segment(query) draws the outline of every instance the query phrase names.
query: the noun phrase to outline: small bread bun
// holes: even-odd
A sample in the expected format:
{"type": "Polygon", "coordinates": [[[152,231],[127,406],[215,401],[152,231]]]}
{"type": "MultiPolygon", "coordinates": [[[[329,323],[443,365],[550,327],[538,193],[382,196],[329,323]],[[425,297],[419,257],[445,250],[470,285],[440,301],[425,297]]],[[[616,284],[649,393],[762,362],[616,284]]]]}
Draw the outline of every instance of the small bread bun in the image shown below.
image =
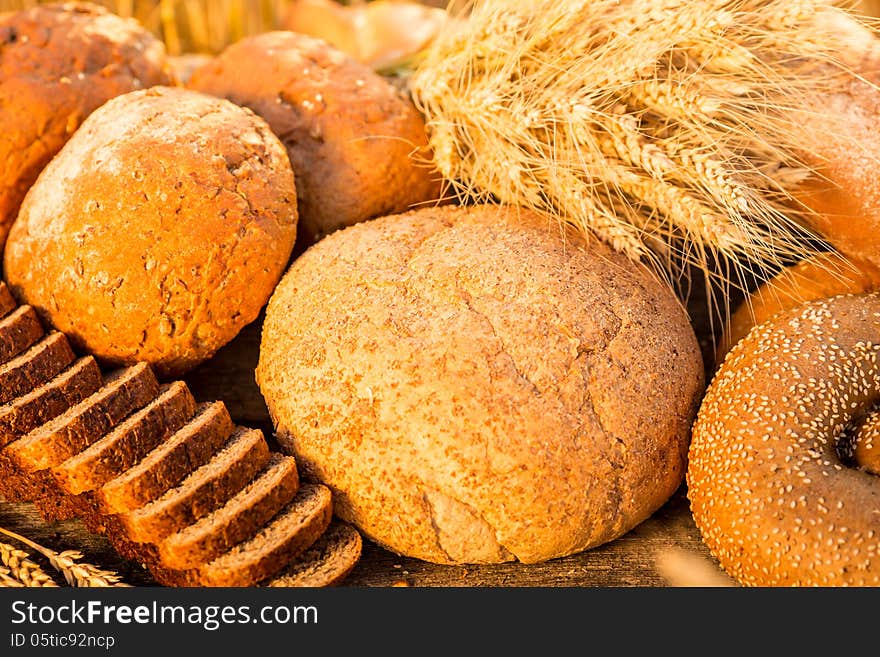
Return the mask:
{"type": "Polygon", "coordinates": [[[282,144],[258,115],[227,101],[180,88],[156,87],[116,97],[94,112],[48,166],[28,193],[8,240],[5,256],[6,279],[18,299],[33,306],[50,325],[67,333],[75,345],[113,366],[148,361],[162,377],[178,376],[208,358],[256,317],[287,265],[296,236],[295,179],[282,144]]]}
{"type": "Polygon", "coordinates": [[[746,335],[753,327],[766,321],[778,313],[795,307],[807,301],[823,299],[844,294],[860,294],[880,290],[880,272],[867,263],[853,263],[834,252],[818,253],[785,269],[753,291],[738,307],[727,323],[716,348],[716,364],[721,363],[731,347],[746,335]]]}
{"type": "Polygon", "coordinates": [[[436,200],[440,194],[440,176],[429,164],[431,159],[423,120],[410,99],[384,78],[324,41],[296,33],[279,31],[248,37],[228,47],[210,63],[194,72],[188,87],[225,98],[250,108],[263,117],[284,143],[297,176],[301,236],[307,245],[337,229],[374,217],[406,210],[413,206],[436,200]]]}
{"type": "Polygon", "coordinates": [[[723,568],[743,585],[880,585],[880,524],[877,517],[880,479],[861,468],[847,466],[841,459],[838,442],[842,435],[857,432],[880,398],[880,295],[845,295],[806,303],[758,326],[733,347],[708,388],[694,425],[687,474],[688,493],[694,518],[704,540],[723,568]]]}
{"type": "Polygon", "coordinates": [[[91,112],[111,98],[138,89],[171,83],[163,44],[133,19],[124,19],[97,5],[83,2],[69,2],[33,7],[22,11],[0,14],[0,169],[0,251],[26,193],[41,171],[91,112]]]}
{"type": "Polygon", "coordinates": [[[814,139],[807,153],[801,154],[816,171],[795,192],[796,199],[814,212],[809,226],[850,260],[868,264],[880,271],[880,150],[880,133],[877,129],[880,116],[880,39],[866,27],[838,13],[833,14],[834,28],[841,37],[845,34],[849,47],[838,54],[850,73],[833,72],[837,80],[832,91],[822,90],[813,97],[813,104],[795,117],[800,133],[814,139]]]}
{"type": "Polygon", "coordinates": [[[537,562],[581,551],[623,535],[659,508],[682,483],[690,426],[704,383],[700,349],[685,311],[672,292],[646,269],[597,242],[588,245],[572,231],[564,233],[555,220],[523,210],[486,206],[427,208],[358,224],[328,236],[296,259],[271,298],[264,323],[256,377],[277,429],[276,437],[307,473],[332,487],[336,512],[393,552],[439,563],[537,562]]]}

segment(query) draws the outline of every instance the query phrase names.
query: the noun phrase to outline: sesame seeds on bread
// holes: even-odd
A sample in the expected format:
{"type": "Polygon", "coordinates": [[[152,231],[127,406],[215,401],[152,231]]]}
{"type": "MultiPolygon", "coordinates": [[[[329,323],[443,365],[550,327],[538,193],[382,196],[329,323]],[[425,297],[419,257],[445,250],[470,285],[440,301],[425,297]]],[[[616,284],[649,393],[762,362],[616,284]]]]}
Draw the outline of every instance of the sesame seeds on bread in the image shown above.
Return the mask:
{"type": "Polygon", "coordinates": [[[843,295],[810,302],[779,314],[753,329],[732,348],[711,382],[694,423],[687,475],[687,489],[693,516],[706,544],[725,570],[745,586],[807,586],[880,585],[880,478],[842,454],[838,444],[840,437],[870,429],[877,420],[877,404],[880,399],[880,295],[843,295]]]}

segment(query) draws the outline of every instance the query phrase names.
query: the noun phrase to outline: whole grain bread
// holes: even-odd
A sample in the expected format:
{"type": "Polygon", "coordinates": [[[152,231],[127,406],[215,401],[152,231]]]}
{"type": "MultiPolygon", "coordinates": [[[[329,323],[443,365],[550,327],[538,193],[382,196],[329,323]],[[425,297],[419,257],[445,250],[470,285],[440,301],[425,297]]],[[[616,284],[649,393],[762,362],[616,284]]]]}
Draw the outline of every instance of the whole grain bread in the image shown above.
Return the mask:
{"type": "Polygon", "coordinates": [[[423,119],[407,95],[377,73],[322,40],[288,31],[274,31],[246,37],[231,45],[212,60],[194,72],[187,87],[229,99],[256,112],[265,119],[284,144],[297,177],[297,200],[303,244],[310,244],[336,229],[382,215],[437,201],[441,194],[441,176],[434,170],[423,119]]]}
{"type": "Polygon", "coordinates": [[[250,538],[260,530],[262,526],[295,497],[299,483],[295,458],[273,453],[262,472],[243,489],[222,506],[189,526],[165,538],[158,546],[162,565],[172,569],[189,569],[216,558],[237,544],[250,538]]]}
{"type": "Polygon", "coordinates": [[[136,464],[102,486],[96,493],[103,511],[112,514],[120,514],[134,510],[158,498],[208,461],[233,432],[234,426],[226,406],[221,402],[200,404],[191,420],[136,464]]]}
{"type": "MultiPolygon", "coordinates": [[[[113,372],[106,381],[94,357],[81,358],[55,376],[0,406],[0,495],[33,500],[39,512],[51,520],[79,516],[89,530],[105,534],[120,554],[146,565],[160,584],[194,586],[250,586],[269,578],[312,546],[326,529],[332,516],[332,497],[328,488],[317,484],[300,485],[295,459],[270,452],[262,432],[235,426],[222,402],[197,405],[185,383],[177,381],[160,386],[148,365],[139,365],[113,372]]],[[[53,334],[49,345],[32,345],[30,359],[14,356],[9,362],[15,371],[26,371],[33,361],[55,348],[67,346],[62,334],[53,334]]],[[[28,319],[28,311],[16,311],[5,287],[0,287],[0,306],[6,307],[7,327],[28,319]]]]}
{"type": "Polygon", "coordinates": [[[0,317],[5,317],[10,312],[16,308],[17,304],[8,287],[4,281],[0,280],[0,317]]]}
{"type": "Polygon", "coordinates": [[[141,409],[133,413],[106,435],[88,447],[53,468],[52,473],[62,490],[72,495],[76,495],[93,490],[128,469],[187,422],[195,411],[196,403],[187,385],[181,380],[162,386],[158,396],[141,409]]]}
{"type": "Polygon", "coordinates": [[[162,380],[174,378],[205,361],[255,319],[288,264],[296,236],[297,214],[294,175],[283,145],[259,116],[228,101],[177,87],[158,86],[117,96],[92,113],[40,175],[25,200],[10,231],[3,257],[6,280],[17,299],[35,306],[46,323],[68,334],[77,349],[117,368],[141,361],[150,363],[162,380]]]}
{"type": "Polygon", "coordinates": [[[213,586],[247,586],[265,579],[269,573],[277,571],[277,563],[290,563],[314,543],[328,527],[332,516],[332,497],[329,489],[322,485],[304,483],[299,489],[295,498],[253,537],[231,548],[228,552],[201,566],[196,580],[200,585],[213,586]]]}
{"type": "Polygon", "coordinates": [[[0,366],[0,404],[5,404],[19,396],[26,394],[53,378],[73,362],[75,356],[65,335],[59,332],[51,332],[24,352],[0,366]]]}
{"type": "Polygon", "coordinates": [[[94,358],[87,356],[76,361],[69,367],[54,378],[23,395],[0,407],[0,448],[21,437],[41,425],[53,419],[92,394],[99,389],[103,381],[102,373],[94,358]]]}
{"type": "Polygon", "coordinates": [[[694,329],[679,299],[647,269],[597,241],[589,242],[552,218],[520,208],[486,204],[429,208],[361,223],[329,235],[296,259],[272,296],[266,312],[256,375],[283,449],[296,457],[306,478],[320,480],[334,490],[336,513],[395,553],[440,563],[537,562],[586,550],[623,535],[658,510],[683,483],[691,424],[703,390],[704,368],[694,329]]]}
{"type": "Polygon", "coordinates": [[[172,82],[163,42],[134,19],[121,17],[96,4],[83,2],[43,3],[20,11],[0,13],[0,123],[3,127],[0,139],[0,252],[24,196],[43,169],[70,138],[88,115],[111,98],[133,90],[172,82]]]}
{"type": "Polygon", "coordinates": [[[33,472],[59,465],[99,439],[131,413],[143,407],[158,395],[159,385],[151,369],[142,363],[116,371],[109,375],[101,389],[66,412],[7,446],[5,450],[20,469],[27,472],[33,472]]]}
{"type": "Polygon", "coordinates": [[[120,517],[129,538],[137,542],[155,542],[186,527],[219,508],[240,491],[264,468],[271,456],[261,431],[237,428],[227,442],[210,461],[195,470],[177,486],[153,501],[120,517]]]}
{"type": "Polygon", "coordinates": [[[312,545],[295,559],[279,574],[265,584],[271,587],[319,587],[336,586],[349,575],[360,559],[362,548],[362,539],[360,533],[352,526],[345,522],[335,521],[329,527],[312,545]]]}
{"type": "Polygon", "coordinates": [[[0,321],[0,363],[4,363],[31,347],[35,342],[45,335],[43,328],[33,308],[29,306],[21,306],[0,321]]]}

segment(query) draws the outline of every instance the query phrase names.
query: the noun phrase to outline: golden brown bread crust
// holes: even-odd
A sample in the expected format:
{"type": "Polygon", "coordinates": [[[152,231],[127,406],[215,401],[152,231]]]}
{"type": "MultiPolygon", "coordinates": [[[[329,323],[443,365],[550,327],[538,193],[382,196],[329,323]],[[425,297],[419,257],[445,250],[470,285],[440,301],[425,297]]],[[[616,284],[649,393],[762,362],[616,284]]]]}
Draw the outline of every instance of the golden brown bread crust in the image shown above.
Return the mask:
{"type": "Polygon", "coordinates": [[[809,225],[845,256],[860,263],[863,269],[870,266],[880,272],[880,134],[877,129],[880,114],[880,43],[875,34],[853,21],[835,13],[835,28],[841,36],[846,36],[849,47],[838,54],[851,73],[830,72],[831,88],[819,90],[805,109],[792,117],[801,135],[814,138],[807,152],[800,154],[818,172],[806,180],[795,193],[797,200],[813,210],[809,225]]]}
{"type": "Polygon", "coordinates": [[[114,98],[91,115],[31,188],[8,240],[5,256],[6,279],[16,296],[34,306],[48,323],[67,333],[76,346],[112,366],[149,362],[162,378],[180,374],[201,363],[256,318],[286,266],[296,237],[296,194],[293,174],[283,147],[260,117],[229,102],[185,89],[158,87],[114,98]]]}
{"type": "Polygon", "coordinates": [[[417,204],[434,201],[440,196],[440,175],[429,166],[430,156],[423,120],[411,101],[385,79],[322,40],[291,32],[264,33],[238,41],[194,73],[187,86],[248,106],[264,118],[285,144],[296,175],[301,231],[307,244],[335,230],[370,218],[406,210],[417,204]]]}
{"type": "Polygon", "coordinates": [[[729,350],[755,326],[766,321],[776,314],[796,307],[808,301],[822,299],[843,294],[859,294],[872,292],[880,289],[880,271],[865,263],[855,263],[833,252],[817,254],[785,269],[761,285],[746,298],[731,316],[726,324],[715,354],[716,366],[721,363],[729,350]]]}
{"type": "Polygon", "coordinates": [[[264,323],[257,378],[283,445],[309,474],[333,488],[337,513],[392,551],[440,563],[520,561],[534,562],[580,551],[622,535],[657,509],[682,482],[690,426],[703,385],[703,365],[692,327],[675,296],[644,269],[598,243],[587,246],[571,231],[564,238],[556,221],[521,210],[484,206],[466,208],[449,206],[376,219],[332,234],[298,257],[272,296],[264,323]]]}
{"type": "Polygon", "coordinates": [[[29,9],[0,15],[0,126],[0,241],[0,251],[24,196],[40,172],[90,113],[111,98],[134,90],[172,82],[162,43],[133,19],[124,19],[95,4],[71,3],[37,6],[29,9]]]}
{"type": "Polygon", "coordinates": [[[843,464],[837,452],[838,437],[857,427],[862,416],[871,412],[880,397],[880,296],[869,294],[814,301],[783,313],[754,329],[732,349],[709,387],[694,424],[687,477],[692,513],[706,543],[727,572],[746,585],[880,585],[880,552],[877,510],[880,506],[880,478],[843,464]]]}

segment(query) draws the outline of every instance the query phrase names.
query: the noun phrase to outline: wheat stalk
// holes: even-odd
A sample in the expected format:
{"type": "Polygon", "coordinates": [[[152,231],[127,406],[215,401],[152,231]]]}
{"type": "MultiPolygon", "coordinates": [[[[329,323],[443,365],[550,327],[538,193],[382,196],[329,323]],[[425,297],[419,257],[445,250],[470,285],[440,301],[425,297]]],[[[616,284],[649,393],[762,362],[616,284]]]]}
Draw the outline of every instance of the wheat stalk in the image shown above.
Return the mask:
{"type": "Polygon", "coordinates": [[[836,88],[845,69],[837,54],[845,48],[829,17],[857,20],[849,9],[821,0],[490,0],[450,5],[450,12],[468,17],[441,33],[421,56],[407,83],[425,118],[438,167],[462,199],[491,200],[528,206],[576,226],[587,236],[604,239],[634,259],[644,260],[678,289],[691,285],[683,273],[694,269],[723,290],[714,310],[726,315],[729,287],[748,288],[790,263],[827,246],[807,229],[811,213],[793,198],[794,187],[814,170],[807,164],[816,135],[804,135],[800,126],[815,94],[836,88]]]}
{"type": "Polygon", "coordinates": [[[75,587],[125,587],[130,586],[123,582],[118,574],[81,561],[83,554],[76,550],[67,550],[58,552],[42,546],[22,536],[4,528],[0,528],[0,533],[28,546],[48,559],[50,564],[63,575],[69,585],[75,587]]]}
{"type": "Polygon", "coordinates": [[[51,577],[36,563],[32,561],[27,553],[8,544],[0,542],[0,561],[3,565],[2,572],[3,586],[48,587],[56,587],[57,585],[51,577]],[[17,584],[10,583],[14,580],[17,584]]]}

